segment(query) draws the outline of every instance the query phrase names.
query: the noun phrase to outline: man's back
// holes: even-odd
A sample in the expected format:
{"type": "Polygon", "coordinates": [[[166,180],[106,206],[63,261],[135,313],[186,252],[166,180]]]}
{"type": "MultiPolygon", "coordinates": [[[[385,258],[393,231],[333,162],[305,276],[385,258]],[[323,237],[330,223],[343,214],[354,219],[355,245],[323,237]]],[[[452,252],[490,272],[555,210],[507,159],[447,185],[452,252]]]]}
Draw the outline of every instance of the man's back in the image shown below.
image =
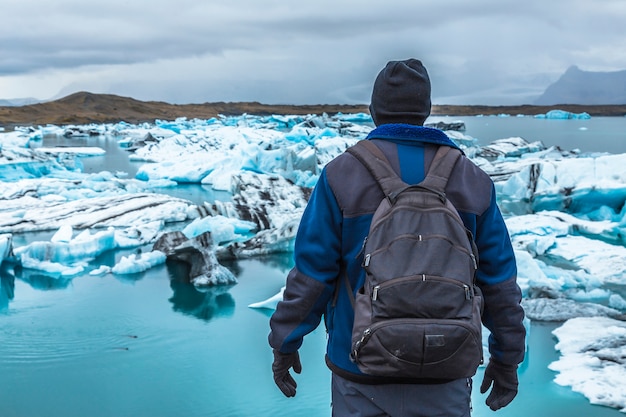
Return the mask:
{"type": "MultiPolygon", "coordinates": [[[[323,318],[328,334],[326,362],[333,374],[333,415],[458,415],[469,416],[471,379],[463,378],[432,384],[418,378],[370,376],[362,372],[350,358],[354,312],[351,300],[365,281],[363,246],[374,214],[383,195],[375,180],[355,157],[345,152],[326,165],[312,194],[302,218],[296,239],[294,254],[295,266],[289,273],[283,299],[270,320],[269,342],[274,350],[274,380],[286,396],[294,396],[297,385],[288,370],[301,371],[298,351],[305,335],[314,330],[323,318]]],[[[495,410],[508,404],[517,392],[517,365],[523,360],[525,331],[522,323],[521,292],[517,285],[515,257],[504,221],[496,203],[495,190],[490,177],[463,156],[455,165],[445,190],[446,196],[454,204],[466,228],[472,232],[480,257],[476,278],[484,298],[483,324],[490,330],[489,347],[491,357],[480,391],[485,391],[494,383],[486,403],[495,410]]],[[[379,74],[374,85],[370,112],[377,127],[366,138],[378,146],[404,181],[413,184],[421,181],[439,146],[458,147],[442,131],[421,126],[430,113],[430,81],[419,60],[391,61],[379,74]]]]}

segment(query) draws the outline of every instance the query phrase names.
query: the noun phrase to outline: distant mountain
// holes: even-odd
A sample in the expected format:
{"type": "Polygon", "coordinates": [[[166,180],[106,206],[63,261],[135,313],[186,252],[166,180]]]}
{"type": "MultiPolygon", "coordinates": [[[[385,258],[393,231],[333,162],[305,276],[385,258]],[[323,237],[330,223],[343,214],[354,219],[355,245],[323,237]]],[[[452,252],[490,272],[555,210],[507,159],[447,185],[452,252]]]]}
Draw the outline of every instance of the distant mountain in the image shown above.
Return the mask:
{"type": "Polygon", "coordinates": [[[584,105],[611,105],[626,104],[626,70],[613,72],[593,72],[580,70],[577,66],[571,66],[555,83],[551,84],[539,98],[533,104],[538,105],[577,104],[584,105]]]}
{"type": "Polygon", "coordinates": [[[40,101],[34,98],[19,98],[17,99],[0,99],[0,106],[8,106],[6,107],[15,106],[21,106],[39,103],[40,101]]]}

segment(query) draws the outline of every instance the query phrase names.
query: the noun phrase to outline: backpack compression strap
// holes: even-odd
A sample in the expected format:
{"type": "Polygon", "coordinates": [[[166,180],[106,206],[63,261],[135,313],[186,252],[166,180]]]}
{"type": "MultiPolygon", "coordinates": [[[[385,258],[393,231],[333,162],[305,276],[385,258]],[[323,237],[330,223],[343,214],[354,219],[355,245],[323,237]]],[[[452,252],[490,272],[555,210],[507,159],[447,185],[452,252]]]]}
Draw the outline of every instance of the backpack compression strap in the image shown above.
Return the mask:
{"type": "MultiPolygon", "coordinates": [[[[368,140],[362,140],[346,150],[359,160],[367,169],[380,186],[386,197],[393,201],[397,195],[409,185],[402,181],[393,169],[390,163],[382,151],[375,144],[368,140]]],[[[443,194],[449,177],[452,170],[458,159],[461,155],[461,151],[452,147],[441,145],[438,149],[432,161],[425,179],[418,185],[443,194]]]]}

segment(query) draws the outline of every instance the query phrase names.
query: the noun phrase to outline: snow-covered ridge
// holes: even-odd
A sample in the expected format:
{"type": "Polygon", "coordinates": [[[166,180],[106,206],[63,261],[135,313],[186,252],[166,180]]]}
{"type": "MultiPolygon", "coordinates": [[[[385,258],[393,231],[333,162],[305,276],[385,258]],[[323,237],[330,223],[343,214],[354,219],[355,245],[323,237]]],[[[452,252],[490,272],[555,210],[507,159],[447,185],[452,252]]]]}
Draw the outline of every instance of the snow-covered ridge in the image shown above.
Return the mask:
{"type": "MultiPolygon", "coordinates": [[[[201,239],[213,257],[205,257],[225,276],[217,261],[229,257],[247,257],[291,250],[297,226],[310,192],[325,164],[371,131],[371,119],[365,114],[255,117],[247,115],[206,120],[182,119],[137,125],[123,123],[72,127],[70,135],[67,127],[49,126],[0,133],[0,260],[67,281],[81,274],[135,273],[165,262],[164,253],[152,247],[166,233],[179,232],[188,240],[201,239]],[[106,171],[95,174],[82,173],[79,158],[103,153],[94,147],[42,148],[42,136],[88,137],[102,134],[127,149],[131,160],[144,162],[134,178],[106,171]],[[228,198],[199,203],[172,196],[175,187],[190,184],[222,191],[228,198]],[[93,265],[93,261],[104,251],[138,248],[135,255],[125,257],[115,265],[93,265]],[[17,240],[17,233],[50,231],[51,239],[36,242],[17,240]]],[[[581,154],[577,152],[546,147],[540,142],[529,143],[522,138],[506,138],[478,147],[477,140],[458,131],[445,132],[493,178],[517,255],[519,277],[529,318],[564,321],[579,316],[621,321],[626,313],[626,230],[626,154],[581,154]]],[[[558,380],[576,387],[592,369],[581,363],[582,371],[558,380]]],[[[611,363],[594,358],[594,381],[602,381],[602,371],[613,372],[611,363]]],[[[231,282],[204,276],[196,285],[211,285],[231,282]]],[[[254,307],[273,308],[280,295],[266,302],[255,303],[254,307]]],[[[584,352],[562,350],[563,358],[584,356],[584,352]]],[[[626,343],[615,344],[613,338],[605,349],[623,349],[626,343]]],[[[609,405],[626,406],[617,394],[609,405]]],[[[586,337],[572,329],[569,338],[586,337]]]]}

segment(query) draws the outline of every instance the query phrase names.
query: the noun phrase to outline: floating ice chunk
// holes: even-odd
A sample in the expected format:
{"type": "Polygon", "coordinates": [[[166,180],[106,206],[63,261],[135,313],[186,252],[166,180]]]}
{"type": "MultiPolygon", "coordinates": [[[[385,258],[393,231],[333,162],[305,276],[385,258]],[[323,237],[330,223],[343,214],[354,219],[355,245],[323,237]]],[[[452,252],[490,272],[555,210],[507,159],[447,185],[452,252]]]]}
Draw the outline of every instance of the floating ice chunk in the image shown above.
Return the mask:
{"type": "Polygon", "coordinates": [[[299,217],[295,217],[277,227],[259,231],[251,238],[243,242],[233,242],[224,247],[216,248],[217,254],[220,258],[245,258],[276,253],[288,253],[293,251],[295,238],[299,221],[299,217]]]}
{"type": "Polygon", "coordinates": [[[552,299],[550,298],[531,298],[522,300],[525,313],[528,318],[539,321],[564,322],[567,320],[579,317],[607,317],[623,319],[624,315],[616,309],[593,303],[585,302],[582,303],[563,298],[552,299]]]}
{"type": "Polygon", "coordinates": [[[96,147],[38,147],[36,152],[53,155],[70,154],[77,156],[83,157],[96,156],[100,156],[106,154],[106,150],[96,147]]]}
{"type": "Polygon", "coordinates": [[[300,218],[307,203],[307,193],[302,188],[291,183],[284,178],[276,175],[257,174],[248,171],[238,173],[232,178],[231,191],[234,200],[225,202],[217,201],[212,205],[206,204],[204,206],[209,214],[235,218],[253,222],[257,225],[258,231],[270,228],[279,228],[296,218],[300,218]]]}
{"type": "Polygon", "coordinates": [[[165,263],[166,256],[163,252],[157,251],[152,251],[147,253],[143,253],[127,256],[123,256],[120,260],[111,270],[114,274],[132,274],[145,271],[157,265],[165,263]]]}
{"type": "Polygon", "coordinates": [[[115,241],[118,248],[131,248],[140,246],[154,241],[159,233],[164,227],[164,222],[160,220],[150,222],[142,223],[119,229],[115,229],[115,241]]]}
{"type": "Polygon", "coordinates": [[[591,301],[605,304],[613,297],[614,302],[620,302],[611,291],[602,287],[607,283],[620,284],[626,271],[626,249],[620,244],[610,244],[603,241],[573,234],[583,232],[595,237],[607,237],[606,230],[613,230],[603,222],[593,222],[582,220],[561,212],[543,212],[538,214],[514,217],[506,220],[516,254],[519,282],[525,296],[565,297],[576,301],[591,301]]]}
{"type": "Polygon", "coordinates": [[[539,114],[534,116],[535,118],[542,119],[589,119],[592,117],[588,113],[584,112],[578,114],[562,110],[556,109],[548,112],[544,114],[539,114]]]}
{"type": "Polygon", "coordinates": [[[513,236],[523,235],[546,236],[565,236],[569,234],[571,225],[559,217],[547,215],[548,212],[510,217],[505,220],[510,234],[513,236]]]}
{"type": "Polygon", "coordinates": [[[179,231],[163,233],[154,244],[153,251],[160,251],[166,254],[167,259],[184,262],[190,265],[189,276],[190,282],[197,286],[229,285],[237,283],[236,277],[227,269],[220,264],[214,251],[214,246],[210,232],[205,232],[197,237],[189,238],[179,231]]]}
{"type": "MultiPolygon", "coordinates": [[[[538,213],[512,217],[506,220],[510,233],[519,236],[523,235],[552,236],[558,237],[576,233],[583,235],[617,243],[621,243],[621,236],[619,223],[607,220],[592,221],[559,211],[542,211],[538,213]]],[[[540,254],[546,251],[536,251],[540,254]]]]}
{"type": "Polygon", "coordinates": [[[316,155],[318,160],[318,169],[321,173],[321,169],[329,162],[348,148],[356,143],[360,138],[346,137],[335,137],[333,138],[321,138],[315,142],[314,146],[316,155]]]}
{"type": "Polygon", "coordinates": [[[608,301],[611,294],[608,290],[598,288],[594,288],[593,290],[587,291],[582,290],[568,291],[567,296],[570,299],[580,302],[593,302],[608,301]]]}
{"type": "Polygon", "coordinates": [[[69,242],[52,242],[38,241],[14,249],[15,256],[23,263],[27,258],[30,268],[46,270],[44,262],[54,262],[69,265],[79,261],[86,261],[94,258],[104,252],[116,248],[114,230],[109,230],[97,232],[92,235],[88,229],[83,232],[69,242]],[[36,266],[36,261],[41,262],[41,268],[36,266]]]}
{"type": "Polygon", "coordinates": [[[101,265],[101,266],[89,272],[89,274],[93,276],[100,275],[104,275],[110,273],[112,268],[108,266],[104,265],[101,265]]]}
{"type": "Polygon", "coordinates": [[[257,169],[258,157],[261,144],[277,142],[284,138],[284,134],[275,130],[265,129],[256,129],[244,127],[215,126],[209,127],[203,132],[198,130],[184,134],[175,135],[147,145],[139,149],[131,156],[131,160],[142,160],[154,162],[141,167],[138,171],[136,178],[144,180],[149,179],[166,178],[174,180],[180,183],[207,183],[214,184],[214,188],[222,184],[213,177],[226,175],[230,172],[236,172],[242,169],[257,169]],[[218,173],[210,177],[214,170],[218,173]]]}
{"type": "Polygon", "coordinates": [[[68,277],[80,274],[84,271],[86,264],[81,262],[67,265],[62,263],[45,260],[36,259],[31,257],[27,254],[23,254],[18,258],[23,269],[31,269],[43,272],[48,276],[55,277],[68,277]]]}
{"type": "Polygon", "coordinates": [[[616,408],[626,413],[626,392],[623,388],[626,380],[626,322],[604,317],[587,318],[582,317],[569,320],[552,332],[559,339],[555,348],[561,352],[561,357],[549,365],[549,369],[559,372],[554,381],[561,386],[571,386],[573,391],[583,394],[593,404],[616,408]]]}
{"type": "Polygon", "coordinates": [[[358,123],[372,123],[373,121],[370,114],[361,112],[359,113],[354,113],[348,114],[338,113],[333,117],[339,120],[344,121],[358,123]]]}
{"type": "Polygon", "coordinates": [[[7,148],[3,145],[0,154],[0,180],[13,182],[25,178],[38,178],[69,169],[73,170],[79,167],[77,162],[72,159],[60,159],[42,154],[38,154],[34,151],[29,149],[11,148],[7,148]]]}
{"type": "Polygon", "coordinates": [[[165,223],[190,220],[198,215],[194,212],[195,206],[191,202],[161,194],[123,192],[114,185],[116,181],[101,182],[103,190],[112,186],[111,196],[106,190],[100,193],[92,188],[82,188],[69,198],[60,197],[57,190],[65,185],[71,187],[72,181],[52,181],[39,182],[32,189],[27,183],[23,184],[26,190],[34,189],[43,194],[42,198],[34,198],[29,195],[17,196],[8,201],[2,200],[3,209],[0,213],[0,232],[7,230],[24,232],[55,229],[66,223],[77,229],[114,226],[124,227],[141,225],[157,221],[161,221],[165,223]]]}
{"type": "Polygon", "coordinates": [[[500,156],[509,157],[518,157],[524,154],[541,151],[546,149],[542,142],[537,141],[532,143],[529,143],[521,137],[512,137],[495,140],[488,145],[481,148],[481,151],[477,154],[480,156],[496,157],[500,156]]]}
{"type": "Polygon", "coordinates": [[[9,257],[12,252],[12,234],[5,233],[0,235],[0,264],[9,257]]]}
{"type": "Polygon", "coordinates": [[[240,241],[250,237],[252,232],[257,226],[255,223],[234,218],[225,217],[220,215],[215,216],[210,216],[196,219],[185,227],[182,231],[189,239],[200,235],[206,232],[211,232],[211,237],[214,244],[218,245],[235,241],[240,241]]]}
{"type": "Polygon", "coordinates": [[[606,283],[623,283],[623,278],[626,274],[626,248],[622,246],[611,245],[601,241],[589,239],[582,236],[569,236],[557,239],[557,244],[548,251],[547,256],[556,262],[560,262],[568,264],[575,268],[579,268],[596,277],[606,283]]]}
{"type": "Polygon", "coordinates": [[[276,309],[278,302],[282,301],[284,292],[286,287],[284,285],[278,293],[271,297],[263,301],[258,302],[254,303],[248,305],[249,308],[262,309],[276,309]]]}
{"type": "Polygon", "coordinates": [[[564,274],[572,273],[578,271],[582,272],[591,279],[599,280],[600,283],[623,283],[623,277],[626,273],[626,248],[581,236],[535,236],[531,234],[524,235],[512,235],[513,246],[518,250],[524,250],[535,256],[541,255],[543,261],[549,265],[558,265],[564,268],[564,274]]]}
{"type": "Polygon", "coordinates": [[[626,312],[626,300],[621,296],[617,294],[611,294],[609,298],[609,305],[610,307],[621,311],[626,312]]]}
{"type": "Polygon", "coordinates": [[[522,159],[514,163],[499,164],[490,172],[496,176],[496,189],[502,202],[507,206],[519,204],[518,199],[523,198],[527,203],[528,208],[533,211],[552,210],[586,213],[594,211],[603,206],[607,206],[616,210],[622,207],[626,198],[626,154],[618,154],[576,158],[567,158],[546,160],[534,159],[522,159]],[[497,169],[502,171],[506,169],[511,175],[498,175],[497,169]]]}
{"type": "Polygon", "coordinates": [[[51,242],[56,243],[61,242],[68,243],[71,241],[73,234],[73,230],[71,226],[66,224],[67,225],[62,225],[58,230],[51,238],[51,242]]]}
{"type": "Polygon", "coordinates": [[[27,148],[30,141],[33,135],[33,132],[26,131],[19,129],[17,129],[11,132],[2,132],[0,135],[0,142],[2,145],[3,150],[14,147],[23,148],[27,148]]]}
{"type": "Polygon", "coordinates": [[[546,286],[557,292],[561,288],[562,283],[556,281],[552,281],[548,279],[542,270],[539,263],[533,258],[531,254],[525,251],[517,250],[515,252],[516,262],[518,270],[518,283],[524,296],[528,295],[529,287],[546,286]]]}
{"type": "Polygon", "coordinates": [[[473,147],[477,145],[478,139],[463,133],[459,131],[453,130],[448,130],[444,132],[452,141],[464,149],[468,149],[473,147]]]}

